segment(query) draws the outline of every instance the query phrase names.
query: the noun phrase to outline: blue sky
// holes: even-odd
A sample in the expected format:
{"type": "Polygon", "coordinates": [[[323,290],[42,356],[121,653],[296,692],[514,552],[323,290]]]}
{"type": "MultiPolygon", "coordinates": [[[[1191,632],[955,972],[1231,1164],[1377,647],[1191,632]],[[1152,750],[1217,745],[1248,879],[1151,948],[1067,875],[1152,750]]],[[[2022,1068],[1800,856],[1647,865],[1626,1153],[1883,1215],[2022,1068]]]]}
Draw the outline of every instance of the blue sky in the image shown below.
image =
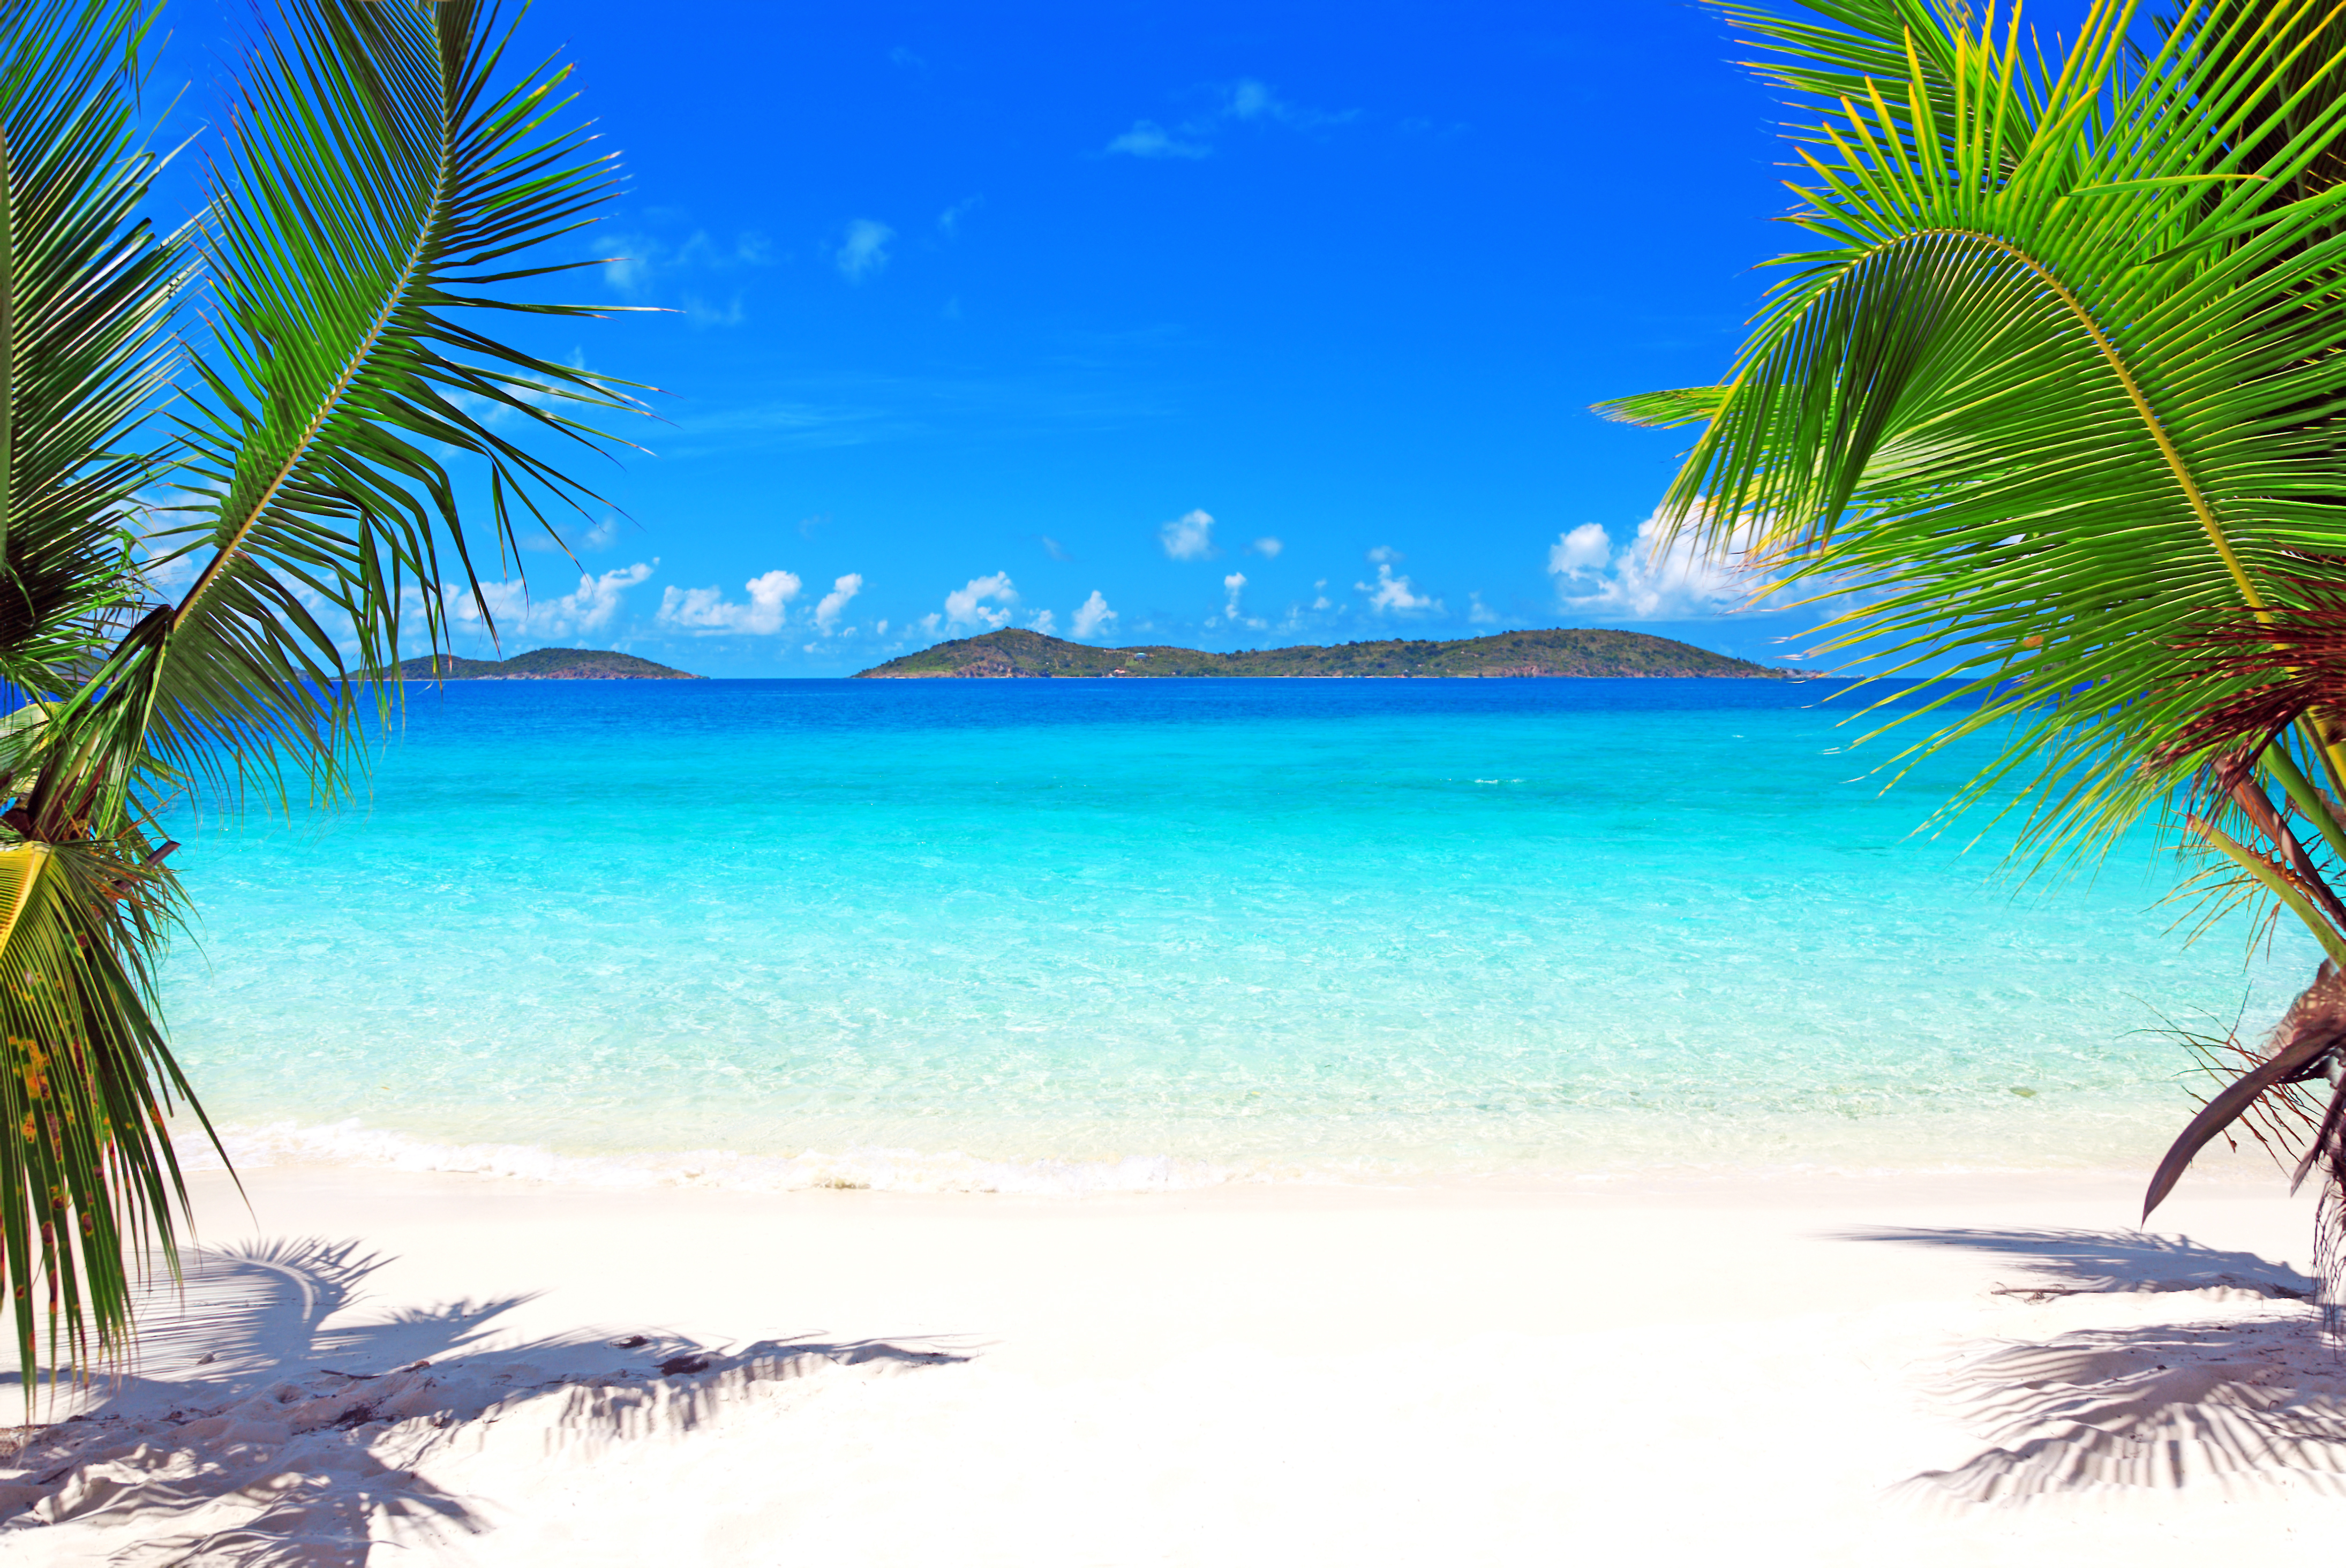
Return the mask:
{"type": "MultiPolygon", "coordinates": [[[[528,49],[561,48],[627,179],[622,200],[575,254],[624,259],[575,277],[570,297],[673,312],[566,325],[537,346],[661,389],[638,455],[589,476],[615,504],[572,531],[581,569],[553,551],[526,552],[501,596],[506,652],[548,644],[619,647],[712,676],[843,675],[909,648],[1007,623],[1108,643],[1168,642],[1218,648],[1555,626],[1624,625],[1772,660],[1811,619],[1730,614],[1732,589],[1649,563],[1633,547],[1686,439],[1600,422],[1586,405],[1609,394],[1717,379],[1765,282],[1752,264],[1790,243],[1769,97],[1736,66],[1723,25],[1691,6],[1637,0],[1616,5],[770,5],[690,0],[654,10],[579,0],[527,17],[528,49]]],[[[228,0],[177,0],[169,71],[199,78],[189,104],[207,113],[206,64],[250,15],[228,0]]]]}

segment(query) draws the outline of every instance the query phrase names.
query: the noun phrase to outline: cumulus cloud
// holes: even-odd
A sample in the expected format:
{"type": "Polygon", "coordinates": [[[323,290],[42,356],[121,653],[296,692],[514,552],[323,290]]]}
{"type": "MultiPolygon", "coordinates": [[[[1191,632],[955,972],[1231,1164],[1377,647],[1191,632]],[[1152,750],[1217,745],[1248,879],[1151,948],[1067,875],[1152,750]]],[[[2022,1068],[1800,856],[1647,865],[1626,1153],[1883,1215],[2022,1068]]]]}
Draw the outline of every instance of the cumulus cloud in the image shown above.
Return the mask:
{"type": "Polygon", "coordinates": [[[1194,509],[1179,517],[1160,526],[1160,541],[1168,556],[1176,560],[1197,560],[1212,555],[1211,531],[1214,518],[1202,509],[1194,509]]]}
{"type": "Polygon", "coordinates": [[[1242,78],[1226,88],[1215,117],[1245,122],[1276,122],[1307,131],[1348,123],[1359,117],[1357,109],[1331,112],[1299,105],[1280,97],[1268,84],[1254,78],[1242,78]]]}
{"type": "Polygon", "coordinates": [[[1242,79],[1230,89],[1225,110],[1233,117],[1246,119],[1257,118],[1275,111],[1279,106],[1277,98],[1266,84],[1253,79],[1242,79]]]}
{"type": "Polygon", "coordinates": [[[688,293],[681,298],[681,311],[688,324],[696,328],[740,326],[746,319],[742,296],[736,293],[727,304],[720,306],[712,304],[699,295],[688,293]]]}
{"type": "Polygon", "coordinates": [[[1203,158],[1212,152],[1211,139],[1233,123],[1260,126],[1279,124],[1310,134],[1358,118],[1357,111],[1327,112],[1281,99],[1270,85],[1255,78],[1243,78],[1211,89],[1210,106],[1186,118],[1171,130],[1152,119],[1137,119],[1130,129],[1108,141],[1103,152],[1145,158],[1203,158]]]}
{"type": "Polygon", "coordinates": [[[832,589],[819,601],[814,611],[814,622],[819,630],[828,636],[850,602],[860,593],[864,581],[860,574],[846,574],[836,578],[832,589]]]}
{"type": "Polygon", "coordinates": [[[1222,579],[1227,597],[1222,616],[1232,626],[1246,626],[1260,629],[1267,624],[1260,619],[1249,619],[1242,615],[1240,606],[1241,595],[1248,583],[1247,577],[1241,573],[1232,572],[1222,579]]]}
{"type": "Polygon", "coordinates": [[[1372,564],[1396,563],[1405,558],[1402,552],[1389,545],[1379,545],[1366,552],[1366,558],[1372,564]]]}
{"type": "MultiPolygon", "coordinates": [[[[614,289],[631,295],[640,293],[650,281],[652,264],[649,255],[640,253],[612,258],[603,264],[604,280],[614,289]]],[[[649,246],[638,242],[639,249],[648,250],[649,246]]]]}
{"type": "MultiPolygon", "coordinates": [[[[583,574],[574,592],[556,598],[533,598],[524,579],[481,584],[481,594],[500,636],[556,637],[597,631],[608,624],[618,613],[626,591],[649,578],[658,564],[638,563],[598,575],[583,574]]],[[[482,614],[470,591],[460,585],[444,585],[443,596],[453,622],[460,626],[482,626],[482,614]]]]}
{"type": "Polygon", "coordinates": [[[1056,626],[1056,614],[1047,607],[1035,612],[1030,619],[1029,628],[1042,635],[1052,635],[1056,626]]]}
{"type": "Polygon", "coordinates": [[[1283,542],[1277,537],[1265,535],[1255,540],[1248,546],[1250,551],[1268,558],[1276,558],[1283,550],[1283,542]]]}
{"type": "Polygon", "coordinates": [[[944,603],[944,616],[945,623],[956,629],[984,628],[990,631],[1006,625],[1010,618],[1009,606],[1015,606],[1018,597],[1012,579],[1006,572],[998,572],[988,576],[971,579],[964,587],[947,594],[944,603]],[[998,609],[987,608],[989,604],[1005,606],[998,609]]]}
{"type": "Polygon", "coordinates": [[[1650,516],[1639,524],[1634,540],[1616,553],[1606,530],[1591,523],[1561,535],[1549,552],[1549,572],[1556,576],[1560,606],[1570,610],[1617,619],[1661,620],[1700,618],[1730,613],[1749,598],[1754,585],[1749,573],[1730,564],[1707,557],[1684,536],[1666,547],[1662,545],[1663,524],[1650,516]]]}
{"type": "Polygon", "coordinates": [[[1610,562],[1612,548],[1608,531],[1599,524],[1591,522],[1562,534],[1549,550],[1548,572],[1560,576],[1580,576],[1600,572],[1610,562]]]}
{"type": "Polygon", "coordinates": [[[974,195],[952,205],[943,210],[934,221],[937,230],[949,239],[956,237],[961,219],[984,203],[983,195],[974,195]]]}
{"type": "Polygon", "coordinates": [[[1376,583],[1355,583],[1356,590],[1370,594],[1369,607],[1381,614],[1413,614],[1429,611],[1439,612],[1443,606],[1439,599],[1414,592],[1410,577],[1394,574],[1389,560],[1380,560],[1376,583]]]}
{"type": "Polygon", "coordinates": [[[749,596],[746,602],[728,602],[719,587],[682,589],[673,586],[665,589],[657,618],[659,625],[698,636],[730,634],[772,635],[783,626],[788,604],[798,596],[802,585],[797,575],[777,569],[750,579],[744,585],[749,596]]]}
{"type": "Polygon", "coordinates": [[[1118,614],[1109,606],[1099,590],[1094,589],[1085,602],[1074,613],[1071,625],[1072,636],[1080,639],[1086,639],[1110,632],[1118,614]]]}
{"type": "Polygon", "coordinates": [[[1124,155],[1146,158],[1202,158],[1211,150],[1198,142],[1179,139],[1155,121],[1144,118],[1136,121],[1130,129],[1112,138],[1103,150],[1109,155],[1124,155]]]}
{"type": "Polygon", "coordinates": [[[609,548],[616,541],[620,527],[617,515],[607,514],[577,535],[561,536],[544,531],[524,535],[519,542],[521,548],[534,552],[560,553],[566,549],[573,554],[599,553],[609,548]]]}
{"type": "Polygon", "coordinates": [[[895,233],[888,225],[869,219],[857,219],[847,224],[844,238],[833,255],[838,270],[850,281],[858,283],[884,268],[889,260],[887,247],[895,233]]]}
{"type": "Polygon", "coordinates": [[[1496,625],[1502,618],[1482,601],[1479,592],[1474,592],[1470,594],[1469,623],[1478,625],[1496,625]]]}
{"type": "Polygon", "coordinates": [[[606,283],[624,294],[640,297],[652,290],[658,281],[697,270],[723,270],[770,266],[776,259],[765,237],[753,231],[741,231],[729,246],[704,230],[697,230],[680,244],[648,234],[619,234],[605,240],[620,253],[602,265],[606,283]]]}

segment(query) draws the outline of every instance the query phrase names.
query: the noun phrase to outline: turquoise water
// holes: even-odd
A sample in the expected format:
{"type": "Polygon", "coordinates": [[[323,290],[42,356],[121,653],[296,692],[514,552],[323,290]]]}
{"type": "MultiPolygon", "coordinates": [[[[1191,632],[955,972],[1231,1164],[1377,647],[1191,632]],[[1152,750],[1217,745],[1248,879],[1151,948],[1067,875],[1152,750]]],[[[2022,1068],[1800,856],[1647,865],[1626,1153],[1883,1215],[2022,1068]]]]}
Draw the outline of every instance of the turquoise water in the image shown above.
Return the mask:
{"type": "Polygon", "coordinates": [[[2183,1054],[2157,1017],[2270,1020],[2313,956],[2286,936],[2269,963],[2245,969],[2239,930],[2185,947],[2157,901],[2173,865],[2130,843],[2092,881],[2013,893],[1994,850],[1912,834],[1978,754],[1927,761],[1886,796],[1821,686],[1737,681],[740,683],[459,685],[415,693],[362,799],[333,816],[193,823],[179,864],[203,919],[168,971],[168,1008],[182,1060],[245,1158],[289,1153],[607,1179],[1022,1187],[1146,1186],[1248,1176],[1388,1178],[1695,1167],[2142,1166],[2189,1112],[2183,1054]]]}

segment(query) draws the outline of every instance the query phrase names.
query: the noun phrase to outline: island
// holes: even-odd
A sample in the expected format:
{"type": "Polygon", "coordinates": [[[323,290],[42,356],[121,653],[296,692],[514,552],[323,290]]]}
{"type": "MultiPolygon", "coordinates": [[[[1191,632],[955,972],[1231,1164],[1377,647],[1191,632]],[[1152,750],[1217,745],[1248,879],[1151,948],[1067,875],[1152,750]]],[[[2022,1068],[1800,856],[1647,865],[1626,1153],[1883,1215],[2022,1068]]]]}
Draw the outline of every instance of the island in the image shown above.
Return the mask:
{"type": "Polygon", "coordinates": [[[1172,647],[1094,647],[1025,630],[1005,628],[979,636],[948,641],[862,671],[852,678],[1223,677],[1494,678],[1576,677],[1806,679],[1810,673],[1770,667],[1665,637],[1613,629],[1525,630],[1450,641],[1376,640],[1327,647],[1303,646],[1220,654],[1172,647]]]}
{"type": "Polygon", "coordinates": [[[404,660],[397,667],[401,678],[407,680],[470,680],[699,679],[707,678],[636,657],[612,651],[551,647],[534,650],[503,660],[475,660],[444,654],[404,660]]]}

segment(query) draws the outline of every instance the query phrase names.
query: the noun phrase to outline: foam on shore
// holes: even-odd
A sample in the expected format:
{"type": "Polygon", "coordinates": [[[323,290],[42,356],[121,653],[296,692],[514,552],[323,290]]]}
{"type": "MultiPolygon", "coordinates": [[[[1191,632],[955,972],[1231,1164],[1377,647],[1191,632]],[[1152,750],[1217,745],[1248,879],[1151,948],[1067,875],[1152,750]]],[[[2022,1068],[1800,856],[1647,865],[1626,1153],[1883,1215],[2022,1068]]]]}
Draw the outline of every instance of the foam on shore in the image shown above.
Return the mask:
{"type": "MultiPolygon", "coordinates": [[[[308,1166],[448,1174],[603,1190],[700,1189],[750,1193],[857,1190],[913,1194],[988,1194],[1057,1197],[1181,1193],[1235,1185],[1290,1185],[1380,1189],[1494,1186],[1539,1190],[1846,1179],[2035,1176],[2138,1182],[2148,1165],[2107,1148],[2065,1163],[1963,1156],[1954,1143],[1909,1141],[1899,1157],[1870,1140],[1802,1158],[1767,1157],[1752,1149],[1680,1150],[1672,1157],[1627,1155],[1573,1162],[1450,1161],[1438,1164],[1388,1156],[1200,1159],[1163,1153],[1139,1153],[1107,1157],[1024,1157],[852,1142],[785,1155],[720,1149],[578,1153],[518,1143],[438,1140],[349,1119],[322,1125],[288,1121],[221,1128],[221,1143],[236,1170],[308,1166]]],[[[2276,1170],[2254,1151],[2214,1151],[2198,1161],[2196,1181],[2270,1183],[2276,1170]]],[[[219,1170],[223,1163],[199,1129],[183,1125],[174,1131],[183,1165],[191,1171],[219,1170]]]]}

